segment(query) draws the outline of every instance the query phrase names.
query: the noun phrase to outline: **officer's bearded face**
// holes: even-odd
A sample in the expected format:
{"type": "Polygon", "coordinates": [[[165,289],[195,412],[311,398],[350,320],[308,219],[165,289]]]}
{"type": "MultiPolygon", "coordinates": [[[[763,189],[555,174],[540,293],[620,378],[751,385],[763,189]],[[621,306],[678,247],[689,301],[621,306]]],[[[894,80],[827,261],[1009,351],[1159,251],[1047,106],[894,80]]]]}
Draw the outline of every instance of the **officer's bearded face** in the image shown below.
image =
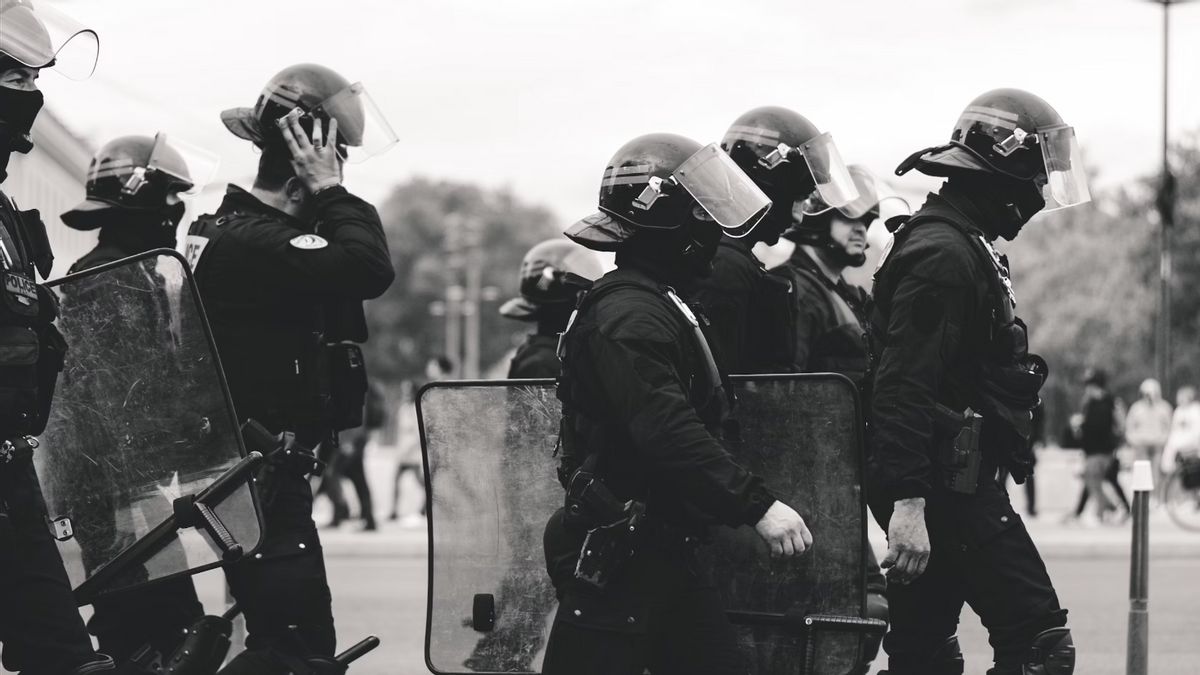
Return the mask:
{"type": "Polygon", "coordinates": [[[856,257],[864,254],[867,249],[867,228],[865,224],[859,221],[848,220],[835,215],[830,224],[830,236],[832,241],[844,250],[849,257],[856,257]]]}

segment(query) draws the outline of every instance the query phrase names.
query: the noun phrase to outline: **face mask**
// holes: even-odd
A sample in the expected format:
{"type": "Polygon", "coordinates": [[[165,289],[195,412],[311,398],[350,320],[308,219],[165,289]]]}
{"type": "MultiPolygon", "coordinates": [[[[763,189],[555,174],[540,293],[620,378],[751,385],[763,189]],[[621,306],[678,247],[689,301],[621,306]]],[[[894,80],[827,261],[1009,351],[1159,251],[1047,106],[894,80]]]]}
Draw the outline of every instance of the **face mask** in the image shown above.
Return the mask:
{"type": "Polygon", "coordinates": [[[700,278],[706,278],[712,274],[712,264],[721,241],[722,231],[716,221],[697,219],[678,229],[685,238],[682,254],[682,259],[685,269],[690,275],[700,278]]]}
{"type": "Polygon", "coordinates": [[[0,146],[0,150],[5,150],[22,153],[28,153],[33,146],[28,134],[44,103],[43,93],[37,90],[27,91],[0,86],[0,138],[3,142],[0,146]]]}
{"type": "Polygon", "coordinates": [[[44,97],[40,91],[26,91],[0,86],[0,183],[7,179],[7,168],[12,152],[27,153],[33,148],[29,133],[36,118],[44,103],[44,97]]]}
{"type": "Polygon", "coordinates": [[[1001,218],[997,224],[995,233],[1007,240],[1012,241],[1028,221],[1046,206],[1041,191],[1034,181],[1013,181],[1006,189],[999,191],[998,195],[1004,200],[1006,218],[1001,218]]]}

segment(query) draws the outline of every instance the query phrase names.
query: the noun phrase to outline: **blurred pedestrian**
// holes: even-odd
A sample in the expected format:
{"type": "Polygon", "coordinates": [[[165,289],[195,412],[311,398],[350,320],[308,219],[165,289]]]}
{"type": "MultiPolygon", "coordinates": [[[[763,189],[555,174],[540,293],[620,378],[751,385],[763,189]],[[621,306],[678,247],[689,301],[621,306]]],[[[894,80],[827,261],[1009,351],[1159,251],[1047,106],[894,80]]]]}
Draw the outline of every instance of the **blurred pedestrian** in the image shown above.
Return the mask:
{"type": "Polygon", "coordinates": [[[1196,401],[1196,389],[1191,386],[1184,386],[1177,391],[1176,406],[1172,419],[1171,429],[1161,458],[1161,469],[1164,474],[1168,474],[1175,469],[1179,457],[1200,456],[1200,401],[1196,401]]]}
{"type": "MultiPolygon", "coordinates": [[[[400,520],[403,527],[418,527],[427,514],[427,496],[422,498],[422,505],[418,513],[410,514],[401,519],[400,508],[402,494],[401,487],[403,476],[409,472],[413,473],[421,490],[424,491],[424,478],[421,461],[419,438],[411,436],[416,432],[416,424],[410,424],[401,429],[400,446],[401,450],[394,481],[392,508],[389,520],[395,521],[400,520]]],[[[450,378],[454,375],[455,363],[446,355],[436,355],[427,362],[425,370],[425,380],[429,382],[450,378]]],[[[412,386],[412,401],[415,405],[416,396],[425,382],[414,382],[412,386]]],[[[405,408],[412,408],[406,404],[405,408]]]]}
{"type": "Polygon", "coordinates": [[[350,517],[349,505],[346,499],[342,484],[343,479],[349,480],[354,488],[359,507],[358,517],[363,521],[363,531],[377,531],[377,525],[374,515],[372,498],[365,472],[365,450],[373,431],[381,427],[385,421],[386,413],[383,393],[373,381],[368,387],[362,426],[339,434],[337,451],[332,458],[321,486],[320,494],[325,494],[333,502],[334,511],[330,526],[337,527],[350,517]]]}
{"type": "Polygon", "coordinates": [[[1088,369],[1084,376],[1085,392],[1081,408],[1083,418],[1080,430],[1080,444],[1085,456],[1084,483],[1074,515],[1076,519],[1082,516],[1089,499],[1094,500],[1097,516],[1104,523],[1111,513],[1117,510],[1115,505],[1103,489],[1105,482],[1111,485],[1124,508],[1124,517],[1128,517],[1130,511],[1129,502],[1118,480],[1119,465],[1115,452],[1119,444],[1121,425],[1118,404],[1107,389],[1107,375],[1102,369],[1088,369]]]}
{"type": "MultiPolygon", "coordinates": [[[[1125,440],[1134,449],[1136,458],[1150,461],[1157,472],[1161,464],[1161,454],[1170,434],[1173,410],[1171,404],[1163,399],[1160,383],[1156,380],[1151,378],[1143,381],[1140,387],[1140,398],[1132,404],[1125,421],[1125,440]]],[[[1155,481],[1155,494],[1161,499],[1163,484],[1161,471],[1155,481]]]]}

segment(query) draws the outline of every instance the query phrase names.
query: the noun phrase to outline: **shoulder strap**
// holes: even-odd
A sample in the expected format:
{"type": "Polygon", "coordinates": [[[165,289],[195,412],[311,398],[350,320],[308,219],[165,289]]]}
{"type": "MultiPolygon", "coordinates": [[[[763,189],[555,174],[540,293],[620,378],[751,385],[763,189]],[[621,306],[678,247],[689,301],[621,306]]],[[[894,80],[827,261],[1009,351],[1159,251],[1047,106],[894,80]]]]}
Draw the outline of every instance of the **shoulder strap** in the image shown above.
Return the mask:
{"type": "Polygon", "coordinates": [[[934,213],[918,213],[906,221],[896,233],[896,237],[910,233],[916,227],[929,222],[943,222],[949,224],[964,237],[983,265],[995,273],[988,276],[989,295],[993,296],[995,302],[996,320],[1005,326],[1015,321],[1015,295],[1008,277],[1008,270],[995,250],[983,237],[979,231],[956,210],[947,208],[940,208],[934,213]]]}

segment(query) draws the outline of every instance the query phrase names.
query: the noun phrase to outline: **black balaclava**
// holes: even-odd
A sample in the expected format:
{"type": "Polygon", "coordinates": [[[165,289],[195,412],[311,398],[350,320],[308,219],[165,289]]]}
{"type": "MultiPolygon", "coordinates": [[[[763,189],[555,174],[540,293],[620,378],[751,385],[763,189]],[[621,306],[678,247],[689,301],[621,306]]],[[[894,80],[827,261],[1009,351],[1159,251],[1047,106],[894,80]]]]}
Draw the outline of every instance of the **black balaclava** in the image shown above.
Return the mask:
{"type": "MultiPolygon", "coordinates": [[[[116,207],[97,211],[78,213],[71,218],[76,224],[71,226],[77,229],[95,229],[95,227],[75,227],[82,222],[91,225],[99,222],[99,243],[115,246],[128,256],[157,248],[174,248],[177,244],[177,229],[185,214],[186,205],[181,202],[160,209],[141,209],[116,207]]],[[[68,214],[64,214],[64,223],[68,220],[68,214]]]]}
{"type": "Polygon", "coordinates": [[[641,267],[660,280],[681,290],[689,289],[698,281],[711,275],[713,262],[722,236],[721,227],[713,220],[694,218],[674,230],[642,228],[632,237],[619,245],[616,252],[616,263],[618,267],[630,265],[641,267]]]}
{"type": "Polygon", "coordinates": [[[7,167],[13,152],[28,153],[33,147],[29,134],[36,119],[44,103],[43,94],[37,90],[29,91],[0,86],[0,183],[7,178],[7,167]]]}
{"type": "Polygon", "coordinates": [[[1001,237],[1011,242],[1029,220],[1046,206],[1040,189],[1034,181],[1019,180],[1006,176],[975,171],[964,171],[953,175],[949,178],[947,184],[967,196],[986,215],[985,222],[976,223],[990,238],[1001,237]]]}
{"type": "Polygon", "coordinates": [[[563,303],[545,303],[539,307],[536,316],[536,334],[546,336],[555,336],[565,330],[571,314],[575,308],[575,302],[565,302],[563,303]]]}

